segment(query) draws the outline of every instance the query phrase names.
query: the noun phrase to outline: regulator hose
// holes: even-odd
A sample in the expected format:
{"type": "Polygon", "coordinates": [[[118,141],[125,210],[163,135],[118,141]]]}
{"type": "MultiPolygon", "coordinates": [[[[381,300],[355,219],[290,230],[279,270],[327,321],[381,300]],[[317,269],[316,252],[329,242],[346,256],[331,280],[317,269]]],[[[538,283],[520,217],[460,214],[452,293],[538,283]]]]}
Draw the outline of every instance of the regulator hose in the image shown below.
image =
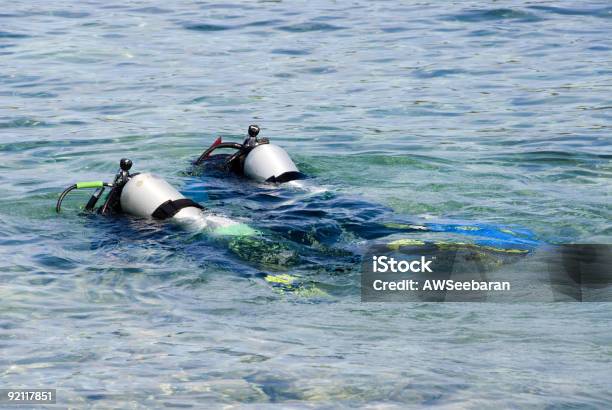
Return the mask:
{"type": "Polygon", "coordinates": [[[60,195],[57,202],[56,207],[56,211],[58,214],[61,210],[61,205],[68,193],[76,189],[97,188],[112,187],[112,184],[107,183],[100,181],[94,181],[90,182],[80,182],[72,185],[65,189],[60,195]]]}
{"type": "Polygon", "coordinates": [[[210,147],[202,153],[198,159],[194,163],[195,165],[199,165],[215,150],[219,148],[232,148],[240,151],[244,148],[243,144],[232,142],[223,142],[218,144],[217,144],[210,147]]]}

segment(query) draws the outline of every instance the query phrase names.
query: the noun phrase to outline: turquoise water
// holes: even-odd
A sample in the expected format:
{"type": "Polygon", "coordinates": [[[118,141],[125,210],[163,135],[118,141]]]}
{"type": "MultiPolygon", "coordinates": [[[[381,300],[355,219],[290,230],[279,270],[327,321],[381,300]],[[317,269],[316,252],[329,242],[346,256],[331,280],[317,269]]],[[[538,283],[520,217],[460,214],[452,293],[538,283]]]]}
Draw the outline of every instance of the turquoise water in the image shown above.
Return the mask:
{"type": "Polygon", "coordinates": [[[339,245],[284,243],[309,263],[262,266],[255,256],[232,253],[231,244],[125,218],[114,220],[79,216],[77,207],[87,197],[75,194],[60,217],[53,211],[58,192],[78,180],[111,180],[120,157],[131,157],[138,171],[154,171],[185,190],[210,183],[210,207],[258,226],[268,224],[253,212],[265,202],[291,195],[274,187],[267,190],[240,181],[185,177],[188,164],[220,134],[227,140],[242,138],[249,123],[259,123],[265,136],[287,148],[302,170],[337,197],[367,201],[405,219],[434,222],[452,220],[526,227],[547,243],[611,243],[611,208],[612,9],[609,2],[364,2],[256,2],[232,3],[131,1],[47,2],[5,3],[0,11],[0,348],[0,383],[6,387],[57,387],[60,405],[101,408],[196,407],[221,403],[374,405],[456,408],[610,408],[612,344],[610,304],[361,304],[350,234],[339,245]],[[283,291],[262,278],[265,273],[297,275],[328,294],[283,291]],[[237,192],[250,194],[244,202],[232,199],[237,192]]]}

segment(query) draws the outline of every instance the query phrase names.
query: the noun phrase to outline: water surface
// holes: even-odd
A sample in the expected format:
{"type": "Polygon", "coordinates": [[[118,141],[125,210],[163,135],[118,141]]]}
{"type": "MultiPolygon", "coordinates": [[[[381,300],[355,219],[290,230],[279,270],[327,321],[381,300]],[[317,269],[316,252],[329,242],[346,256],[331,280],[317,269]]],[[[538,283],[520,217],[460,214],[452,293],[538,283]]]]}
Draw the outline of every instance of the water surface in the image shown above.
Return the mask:
{"type": "MultiPolygon", "coordinates": [[[[489,4],[478,2],[238,2],[5,2],[0,12],[0,326],[0,380],[3,387],[57,387],[60,405],[97,408],[200,407],[213,403],[364,404],[457,407],[609,408],[612,401],[610,304],[362,304],[351,255],[315,253],[310,268],[296,272],[316,281],[330,296],[285,292],[266,281],[261,272],[286,273],[290,268],[271,268],[237,257],[226,244],[188,235],[174,228],[78,215],[78,195],[58,217],[52,209],[60,189],[79,180],[111,179],[120,157],[131,157],[138,171],[154,171],[186,190],[198,182],[183,174],[189,163],[219,134],[228,140],[242,138],[249,123],[260,124],[263,135],[286,147],[302,169],[337,196],[362,198],[408,219],[469,221],[526,227],[547,243],[611,243],[611,210],[612,9],[609,2],[502,1],[489,4]]],[[[252,211],[262,203],[230,201],[231,190],[250,189],[234,179],[224,187],[216,183],[209,206],[258,225],[252,211]]]]}

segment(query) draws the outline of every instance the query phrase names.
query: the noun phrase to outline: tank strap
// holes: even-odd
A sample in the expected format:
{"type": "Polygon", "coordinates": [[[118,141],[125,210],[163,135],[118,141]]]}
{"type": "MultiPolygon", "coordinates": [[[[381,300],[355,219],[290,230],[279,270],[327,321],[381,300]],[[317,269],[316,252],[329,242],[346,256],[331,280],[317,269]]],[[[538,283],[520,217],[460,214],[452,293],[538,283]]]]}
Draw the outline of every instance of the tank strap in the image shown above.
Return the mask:
{"type": "Polygon", "coordinates": [[[305,175],[302,173],[298,171],[290,171],[282,174],[277,177],[273,176],[267,179],[266,182],[278,183],[282,183],[300,179],[305,179],[305,175]]]}
{"type": "Polygon", "coordinates": [[[153,212],[152,216],[157,219],[165,219],[170,218],[177,214],[181,210],[188,207],[195,207],[199,209],[204,209],[204,207],[192,200],[188,198],[183,198],[176,200],[169,200],[163,203],[153,212]]]}

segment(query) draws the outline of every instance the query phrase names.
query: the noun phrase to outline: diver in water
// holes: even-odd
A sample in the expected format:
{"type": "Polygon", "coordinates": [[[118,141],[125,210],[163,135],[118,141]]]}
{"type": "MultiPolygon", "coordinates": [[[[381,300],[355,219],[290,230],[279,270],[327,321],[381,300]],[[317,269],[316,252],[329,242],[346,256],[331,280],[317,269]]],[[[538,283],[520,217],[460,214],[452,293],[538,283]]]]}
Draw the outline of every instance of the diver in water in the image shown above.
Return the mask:
{"type": "Polygon", "coordinates": [[[96,189],[83,209],[88,213],[109,216],[128,215],[146,221],[159,221],[172,223],[195,234],[205,233],[207,237],[219,239],[236,255],[241,259],[256,262],[257,265],[283,267],[295,265],[300,257],[294,248],[264,235],[259,231],[246,224],[207,209],[199,203],[186,197],[166,181],[160,177],[150,173],[131,173],[132,161],[128,159],[121,159],[119,169],[112,182],[95,181],[91,182],[79,182],[68,187],[60,195],[56,204],[56,212],[60,213],[63,202],[69,193],[75,190],[96,189]],[[102,204],[96,207],[107,188],[110,189],[102,204]]]}
{"type": "MultiPolygon", "coordinates": [[[[231,174],[250,179],[260,184],[244,189],[234,189],[224,200],[251,204],[253,213],[258,215],[258,220],[271,230],[282,233],[290,239],[301,243],[314,242],[331,244],[347,233],[359,239],[374,240],[396,234],[417,234],[419,239],[444,236],[446,239],[472,237],[475,244],[486,246],[519,249],[531,249],[538,243],[533,234],[526,230],[485,224],[439,223],[416,223],[394,214],[389,208],[360,199],[339,196],[322,189],[312,189],[306,175],[301,172],[284,149],[265,138],[259,138],[260,129],[256,124],[248,127],[248,135],[243,142],[223,142],[221,136],[195,160],[188,175],[195,176],[226,176],[231,174]],[[309,190],[307,195],[296,194],[295,190],[283,190],[282,186],[309,190]],[[219,154],[216,150],[229,149],[236,151],[231,154],[219,154]]],[[[208,196],[215,196],[214,184],[207,188],[208,196]]],[[[197,194],[198,187],[188,188],[192,194],[197,194]]],[[[225,189],[220,189],[221,197],[225,189]]]]}
{"type": "Polygon", "coordinates": [[[401,252],[408,255],[429,255],[435,258],[444,266],[454,269],[470,269],[475,264],[478,277],[486,278],[487,273],[516,262],[532,252],[540,244],[534,234],[524,229],[479,223],[438,222],[416,222],[395,213],[389,208],[361,198],[338,194],[316,185],[315,180],[302,173],[284,149],[265,138],[259,138],[260,127],[251,124],[244,142],[223,142],[220,137],[194,161],[183,189],[184,193],[195,198],[200,196],[227,208],[240,210],[257,222],[257,228],[281,236],[299,246],[301,256],[309,252],[310,267],[302,263],[300,276],[274,277],[293,285],[295,279],[299,284],[305,278],[314,278],[316,285],[327,283],[330,277],[348,277],[366,261],[373,250],[384,252],[401,252]],[[232,149],[233,153],[218,153],[224,149],[232,149]],[[257,183],[244,183],[243,179],[248,179],[257,183]]]}

